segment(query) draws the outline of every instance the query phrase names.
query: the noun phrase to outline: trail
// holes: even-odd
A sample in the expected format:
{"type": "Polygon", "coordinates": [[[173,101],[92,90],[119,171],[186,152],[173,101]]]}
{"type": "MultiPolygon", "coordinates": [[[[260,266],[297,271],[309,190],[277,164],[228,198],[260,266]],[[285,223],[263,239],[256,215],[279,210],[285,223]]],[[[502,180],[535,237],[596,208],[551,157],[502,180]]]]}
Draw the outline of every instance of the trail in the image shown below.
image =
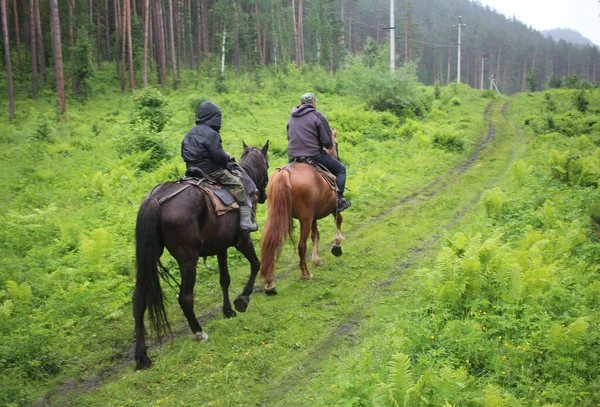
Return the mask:
{"type": "MultiPolygon", "coordinates": [[[[405,253],[394,269],[389,271],[387,277],[372,288],[368,303],[361,303],[360,307],[349,307],[346,311],[344,319],[333,328],[327,336],[317,341],[307,350],[298,364],[289,367],[284,375],[279,376],[276,384],[266,385],[263,393],[268,396],[270,403],[274,400],[283,400],[287,394],[293,391],[303,383],[301,376],[306,376],[307,372],[316,372],[325,356],[329,354],[341,340],[351,338],[360,326],[364,316],[362,310],[368,309],[370,304],[378,300],[377,291],[401,278],[404,271],[413,267],[430,255],[431,249],[442,240],[444,230],[450,229],[455,225],[476,205],[480,198],[480,193],[455,211],[454,215],[444,224],[427,236],[422,236],[413,247],[405,249],[405,253]]],[[[345,232],[346,236],[350,238],[366,231],[373,225],[391,217],[410,205],[420,207],[441,195],[452,182],[471,169],[473,165],[481,161],[482,153],[492,146],[496,140],[496,128],[493,123],[491,117],[498,107],[498,101],[491,100],[484,111],[483,121],[487,126],[487,133],[483,134],[468,158],[416,191],[399,199],[396,203],[359,226],[345,232]]],[[[86,381],[76,380],[67,383],[38,402],[35,407],[51,406],[54,398],[59,396],[63,398],[69,394],[89,391],[101,385],[105,380],[109,379],[125,369],[133,369],[133,345],[123,353],[123,360],[86,381]]],[[[489,189],[503,175],[514,158],[516,148],[514,144],[506,164],[481,190],[489,189]]],[[[211,320],[222,316],[220,306],[200,314],[198,319],[203,326],[211,320]]],[[[293,277],[297,271],[297,264],[293,263],[277,276],[278,281],[293,277]]],[[[189,329],[186,324],[177,323],[173,331],[174,338],[189,335],[189,329]]],[[[509,122],[506,112],[508,105],[508,101],[501,107],[501,114],[505,121],[509,122]]],[[[169,340],[168,339],[151,346],[151,352],[169,340]]],[[[255,292],[262,291],[256,288],[255,292]]]]}
{"type": "MultiPolygon", "coordinates": [[[[282,400],[280,406],[286,406],[285,396],[296,389],[300,390],[305,384],[302,378],[317,374],[320,366],[326,355],[330,354],[343,340],[352,341],[360,325],[364,315],[373,303],[377,302],[380,296],[378,294],[383,288],[392,284],[403,276],[404,271],[413,267],[432,254],[431,249],[442,240],[444,230],[450,229],[454,226],[477,204],[480,199],[482,191],[493,187],[506,172],[514,159],[517,145],[513,144],[507,162],[486,184],[479,194],[459,208],[449,220],[431,235],[421,238],[416,245],[407,249],[406,253],[394,269],[389,272],[387,278],[371,288],[371,292],[367,293],[364,297],[368,298],[368,302],[363,302],[347,311],[345,319],[330,331],[328,335],[320,341],[316,341],[310,350],[306,352],[301,363],[288,368],[286,375],[278,377],[274,386],[268,386],[263,393],[269,395],[270,403],[274,400],[282,400]]],[[[418,191],[405,197],[392,207],[374,217],[371,221],[352,230],[348,235],[356,233],[360,230],[367,229],[373,224],[392,215],[408,204],[416,202],[420,205],[435,198],[442,193],[445,182],[469,170],[480,158],[482,152],[495,140],[496,129],[490,118],[494,102],[490,102],[485,111],[484,119],[488,126],[487,137],[479,144],[465,161],[453,168],[444,175],[434,180],[418,191]]],[[[502,107],[501,114],[505,121],[509,122],[506,112],[509,103],[505,103],[502,107]]],[[[514,131],[518,135],[518,129],[512,124],[514,131]]]]}

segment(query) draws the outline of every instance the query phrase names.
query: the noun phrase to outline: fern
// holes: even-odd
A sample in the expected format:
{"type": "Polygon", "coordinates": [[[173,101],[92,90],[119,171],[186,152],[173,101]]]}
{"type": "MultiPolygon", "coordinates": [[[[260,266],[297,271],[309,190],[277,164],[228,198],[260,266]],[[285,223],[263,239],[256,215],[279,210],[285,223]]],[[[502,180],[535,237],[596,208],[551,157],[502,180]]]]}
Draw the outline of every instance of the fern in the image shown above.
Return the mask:
{"type": "Polygon", "coordinates": [[[502,396],[500,388],[497,386],[492,384],[488,384],[488,386],[484,390],[484,407],[503,407],[507,406],[506,402],[502,396]]]}
{"type": "Polygon", "coordinates": [[[412,375],[410,358],[406,355],[402,353],[392,355],[392,359],[388,364],[389,369],[387,382],[379,384],[378,388],[383,399],[391,405],[395,407],[404,406],[408,391],[413,387],[414,383],[412,375]]]}
{"type": "Polygon", "coordinates": [[[567,330],[569,337],[574,344],[578,344],[583,341],[584,337],[588,330],[590,325],[584,318],[579,318],[570,325],[567,330]]]}

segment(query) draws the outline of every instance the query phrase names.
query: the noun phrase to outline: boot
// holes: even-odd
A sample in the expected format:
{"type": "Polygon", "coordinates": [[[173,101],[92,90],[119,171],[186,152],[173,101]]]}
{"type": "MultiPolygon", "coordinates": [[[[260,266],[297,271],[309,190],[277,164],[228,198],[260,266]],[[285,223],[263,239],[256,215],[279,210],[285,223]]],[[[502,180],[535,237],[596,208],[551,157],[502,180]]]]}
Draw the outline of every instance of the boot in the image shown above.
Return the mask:
{"type": "Polygon", "coordinates": [[[338,212],[341,212],[351,206],[351,202],[349,200],[345,199],[342,197],[341,196],[338,200],[337,209],[338,212]]]}
{"type": "Polygon", "coordinates": [[[252,207],[248,206],[240,206],[239,210],[240,222],[240,230],[245,231],[254,232],[258,230],[258,226],[253,222],[252,217],[252,207]]]}

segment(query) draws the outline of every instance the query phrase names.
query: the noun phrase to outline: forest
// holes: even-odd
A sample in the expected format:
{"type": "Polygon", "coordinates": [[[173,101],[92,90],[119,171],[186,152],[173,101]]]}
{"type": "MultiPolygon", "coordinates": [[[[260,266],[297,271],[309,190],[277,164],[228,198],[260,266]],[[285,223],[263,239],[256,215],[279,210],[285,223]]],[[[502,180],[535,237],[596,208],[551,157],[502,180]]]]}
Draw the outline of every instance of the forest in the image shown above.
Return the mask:
{"type": "Polygon", "coordinates": [[[255,72],[260,75],[260,67],[313,64],[334,73],[343,66],[349,55],[372,50],[390,39],[390,32],[394,33],[396,64],[416,63],[418,79],[427,86],[437,83],[443,86],[455,81],[466,83],[475,88],[492,88],[492,78],[499,92],[506,94],[527,90],[561,86],[561,78],[576,78],[595,83],[600,55],[596,46],[578,46],[544,37],[542,33],[470,0],[402,0],[395,3],[395,30],[390,30],[390,3],[386,0],[90,0],[45,1],[33,0],[2,0],[3,51],[8,97],[12,107],[15,90],[35,98],[42,89],[55,89],[59,99],[59,111],[65,112],[65,94],[86,98],[94,72],[108,62],[116,69],[122,92],[145,87],[149,82],[177,88],[181,71],[187,69],[214,77],[230,72],[255,72]],[[457,25],[461,25],[461,48],[458,54],[457,25]],[[462,68],[458,77],[457,54],[462,68]]]}

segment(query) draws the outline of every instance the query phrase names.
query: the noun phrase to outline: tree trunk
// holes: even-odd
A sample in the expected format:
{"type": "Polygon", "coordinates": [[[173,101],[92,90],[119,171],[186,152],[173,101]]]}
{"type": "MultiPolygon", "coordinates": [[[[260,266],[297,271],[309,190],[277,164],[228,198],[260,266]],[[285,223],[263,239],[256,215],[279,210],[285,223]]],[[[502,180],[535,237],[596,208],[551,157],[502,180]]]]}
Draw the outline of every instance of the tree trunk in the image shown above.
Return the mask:
{"type": "Polygon", "coordinates": [[[234,18],[233,37],[233,49],[232,62],[235,68],[237,73],[239,74],[240,66],[240,55],[239,32],[239,12],[236,1],[232,0],[234,18]]]}
{"type": "Polygon", "coordinates": [[[299,33],[297,21],[296,16],[295,4],[295,0],[292,0],[292,9],[293,25],[294,29],[295,45],[295,52],[296,68],[299,68],[300,64],[300,46],[299,33]]]}
{"type": "Polygon", "coordinates": [[[58,0],[50,0],[50,1],[52,36],[54,59],[56,82],[56,89],[58,97],[58,106],[59,114],[64,116],[66,112],[66,105],[64,87],[64,77],[63,68],[62,49],[60,27],[58,4],[58,0]]]}
{"type": "Polygon", "coordinates": [[[305,0],[298,0],[298,24],[300,47],[300,54],[301,62],[304,63],[305,61],[304,38],[303,31],[303,1],[305,0]]]}
{"type": "Polygon", "coordinates": [[[202,35],[202,26],[201,19],[202,21],[201,8],[200,1],[196,1],[196,19],[195,23],[197,31],[197,57],[198,73],[201,73],[201,68],[203,48],[202,35]]]}
{"type": "Polygon", "coordinates": [[[2,24],[2,33],[4,41],[4,50],[5,66],[7,74],[7,87],[9,106],[9,114],[11,119],[14,119],[15,115],[14,104],[14,94],[12,72],[9,43],[7,23],[7,11],[6,0],[0,0],[0,8],[2,24]]]}
{"type": "MultiPolygon", "coordinates": [[[[75,0],[69,0],[68,3],[69,28],[69,46],[71,50],[70,55],[71,65],[73,68],[75,63],[73,49],[75,43],[74,32],[74,22],[73,13],[75,5],[75,0]]],[[[75,94],[77,87],[76,79],[75,75],[72,75],[71,80],[72,89],[72,93],[75,94]]]]}
{"type": "Polygon", "coordinates": [[[192,17],[192,9],[191,0],[188,0],[187,8],[188,10],[187,18],[187,22],[186,26],[189,31],[189,35],[187,38],[189,42],[188,47],[189,45],[190,58],[189,56],[190,68],[192,71],[195,67],[195,58],[193,40],[192,17]]]}
{"type": "Polygon", "coordinates": [[[37,48],[36,34],[35,11],[35,0],[30,0],[29,20],[30,40],[31,59],[32,67],[32,88],[33,98],[37,98],[38,94],[38,64],[37,55],[38,57],[37,48]]]}
{"type": "Polygon", "coordinates": [[[208,77],[211,77],[211,68],[210,53],[209,43],[208,20],[208,11],[207,0],[201,0],[202,12],[202,24],[201,26],[203,34],[203,46],[205,53],[205,57],[207,60],[207,67],[208,77]]]}
{"type": "Polygon", "coordinates": [[[174,30],[173,21],[173,11],[172,0],[169,0],[169,39],[170,45],[171,61],[173,78],[173,82],[177,84],[177,66],[175,50],[174,30]]]}
{"type": "Polygon", "coordinates": [[[43,43],[42,28],[41,24],[40,13],[39,0],[35,0],[35,6],[36,30],[38,50],[38,61],[40,64],[40,68],[43,82],[45,83],[47,82],[46,67],[46,60],[44,47],[43,43]]]}
{"type": "Polygon", "coordinates": [[[129,0],[124,0],[122,4],[121,34],[121,78],[121,92],[124,93],[126,88],[126,62],[127,28],[127,4],[129,0]]]}
{"type": "Polygon", "coordinates": [[[149,0],[145,0],[144,5],[144,45],[143,68],[143,88],[147,88],[147,71],[148,49],[148,42],[149,16],[150,12],[149,5],[149,0]]]}
{"type": "Polygon", "coordinates": [[[155,8],[155,12],[154,15],[156,23],[155,28],[155,39],[157,46],[157,71],[159,76],[159,80],[162,86],[166,86],[166,60],[165,37],[162,8],[160,1],[155,0],[154,4],[155,8]]]}
{"type": "Polygon", "coordinates": [[[13,5],[14,17],[15,25],[16,47],[17,52],[18,72],[20,78],[23,74],[22,65],[21,49],[20,42],[20,35],[19,26],[18,11],[17,0],[14,0],[13,5]]]}
{"type": "Polygon", "coordinates": [[[126,4],[127,16],[126,20],[127,28],[127,38],[128,52],[129,74],[129,90],[133,91],[135,87],[134,74],[133,52],[132,45],[131,22],[131,5],[129,0],[126,0],[126,4]]]}

